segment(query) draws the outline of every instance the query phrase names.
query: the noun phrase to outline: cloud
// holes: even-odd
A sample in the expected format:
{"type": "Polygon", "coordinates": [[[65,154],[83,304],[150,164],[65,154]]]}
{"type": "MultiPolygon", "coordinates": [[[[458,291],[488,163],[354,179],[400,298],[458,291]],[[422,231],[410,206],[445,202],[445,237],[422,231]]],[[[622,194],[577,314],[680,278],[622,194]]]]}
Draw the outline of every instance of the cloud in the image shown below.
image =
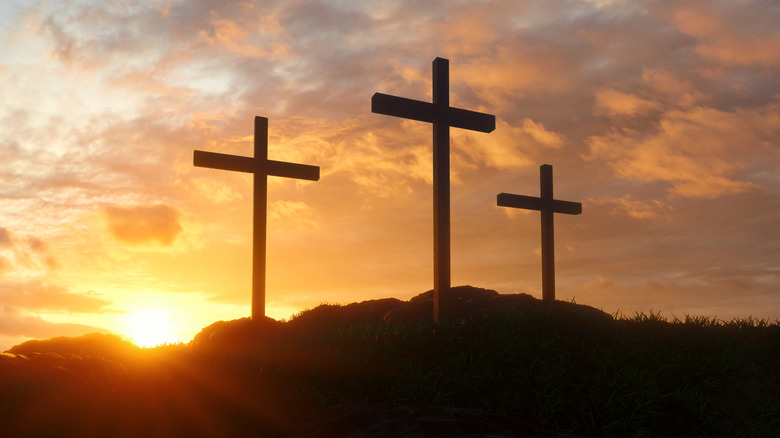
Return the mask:
{"type": "MultiPolygon", "coordinates": [[[[744,8],[733,4],[733,8],[741,7],[739,10],[721,10],[701,6],[683,6],[675,10],[672,18],[680,31],[697,39],[696,53],[705,58],[727,66],[772,66],[780,64],[780,37],[776,32],[776,22],[772,21],[772,14],[749,18],[744,15],[744,8]],[[753,20],[749,27],[740,20],[753,20]],[[748,33],[741,29],[749,29],[748,33]]],[[[756,10],[771,6],[759,1],[752,5],[756,10]]]]}
{"type": "Polygon", "coordinates": [[[6,228],[0,227],[0,248],[11,248],[14,246],[10,234],[6,228]]]}
{"type": "Polygon", "coordinates": [[[535,122],[529,118],[523,118],[523,130],[535,140],[536,142],[545,147],[549,147],[557,149],[562,147],[564,143],[564,137],[560,134],[547,130],[541,122],[539,123],[535,122]]]}
{"type": "Polygon", "coordinates": [[[627,195],[622,197],[606,197],[591,199],[590,202],[601,205],[611,206],[610,213],[617,215],[624,215],[634,219],[659,220],[668,220],[668,216],[673,210],[673,206],[657,200],[645,201],[638,199],[631,195],[627,195]]]}
{"type": "Polygon", "coordinates": [[[274,38],[269,41],[264,37],[275,37],[283,33],[283,28],[274,16],[257,16],[251,12],[255,6],[251,4],[245,4],[249,13],[242,17],[243,25],[238,24],[230,19],[214,17],[216,11],[212,11],[211,29],[199,31],[199,35],[211,44],[223,50],[227,50],[243,57],[265,57],[280,58],[287,54],[289,47],[281,41],[274,38]],[[248,29],[254,30],[251,35],[248,29]],[[250,26],[249,23],[250,17],[252,17],[250,26]],[[270,50],[264,48],[270,46],[270,50]]]}
{"type": "Polygon", "coordinates": [[[268,212],[272,227],[277,228],[312,228],[317,226],[316,212],[308,205],[304,202],[298,201],[276,201],[271,204],[268,212]]]}
{"type": "Polygon", "coordinates": [[[32,311],[65,311],[71,313],[99,313],[105,311],[109,302],[97,296],[94,292],[82,294],[69,292],[65,287],[38,279],[26,281],[3,281],[0,285],[0,305],[6,306],[10,308],[21,309],[32,311]]]}
{"type": "Polygon", "coordinates": [[[57,336],[76,336],[94,332],[108,333],[110,330],[94,326],[84,324],[62,323],[53,323],[36,316],[25,315],[11,308],[0,305],[0,334],[4,338],[8,337],[19,338],[14,341],[19,342],[31,338],[35,338],[42,339],[57,336]]]}
{"type": "Polygon", "coordinates": [[[48,245],[42,240],[38,238],[34,237],[27,237],[27,243],[29,247],[33,252],[38,253],[44,253],[48,252],[48,245]]]}
{"type": "Polygon", "coordinates": [[[0,273],[5,272],[10,272],[20,268],[26,270],[37,270],[44,268],[49,271],[55,270],[59,268],[60,264],[56,258],[52,255],[46,242],[39,238],[34,236],[27,236],[21,239],[14,238],[8,229],[0,227],[0,250],[5,250],[5,253],[11,258],[0,256],[0,273]]]}
{"type": "MultiPolygon", "coordinates": [[[[690,81],[682,78],[678,75],[663,68],[644,68],[642,72],[642,82],[649,88],[648,93],[671,102],[673,106],[687,108],[694,106],[704,99],[704,94],[696,90],[696,86],[690,81]]],[[[656,104],[652,109],[658,109],[656,104]]]]}
{"type": "Polygon", "coordinates": [[[1,275],[12,270],[13,266],[11,262],[5,257],[1,255],[0,256],[0,275],[1,275]]]}
{"type": "Polygon", "coordinates": [[[603,113],[612,116],[632,116],[645,114],[652,111],[660,109],[660,104],[656,102],[642,98],[634,94],[620,92],[616,90],[608,89],[597,91],[595,105],[597,113],[603,113]]]}
{"type": "Polygon", "coordinates": [[[164,204],[157,205],[125,207],[115,206],[108,206],[104,208],[104,212],[108,227],[114,237],[124,243],[132,245],[141,245],[155,243],[164,246],[171,246],[182,229],[180,222],[180,213],[172,207],[164,204]]]}
{"type": "Polygon", "coordinates": [[[515,170],[531,166],[535,164],[534,158],[539,155],[538,147],[556,149],[560,149],[565,143],[565,139],[562,134],[546,129],[543,123],[534,121],[527,117],[514,123],[510,123],[501,119],[497,120],[497,129],[489,134],[466,131],[459,131],[452,136],[453,150],[465,153],[465,157],[460,158],[455,154],[451,160],[461,168],[474,170],[481,167],[485,167],[506,170],[515,170]]]}
{"type": "Polygon", "coordinates": [[[666,112],[658,123],[656,131],[643,135],[633,130],[613,128],[609,134],[590,137],[587,141],[590,151],[589,159],[598,159],[607,161],[616,174],[624,178],[648,182],[661,181],[670,183],[669,193],[674,196],[713,198],[728,194],[744,193],[759,188],[756,183],[736,178],[753,161],[751,155],[764,153],[761,144],[768,144],[779,126],[777,108],[772,106],[766,110],[741,110],[726,112],[704,107],[696,107],[689,110],[674,110],[666,112]]]}

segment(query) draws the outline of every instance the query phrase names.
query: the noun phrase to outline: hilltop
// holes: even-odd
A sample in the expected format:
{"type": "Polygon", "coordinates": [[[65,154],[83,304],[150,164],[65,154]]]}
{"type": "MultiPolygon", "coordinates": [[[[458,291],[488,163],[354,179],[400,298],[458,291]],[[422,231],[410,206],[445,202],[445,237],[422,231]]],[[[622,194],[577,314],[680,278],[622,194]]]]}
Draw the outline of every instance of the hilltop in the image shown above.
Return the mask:
{"type": "Polygon", "coordinates": [[[203,329],[190,343],[143,350],[114,336],[97,334],[23,343],[0,355],[0,420],[5,437],[33,433],[54,435],[175,436],[444,436],[652,436],[773,436],[780,430],[780,324],[750,319],[725,323],[698,317],[669,322],[652,313],[617,319],[589,306],[563,302],[546,303],[524,294],[499,294],[495,291],[466,286],[455,288],[447,321],[431,323],[431,290],[406,301],[389,298],[342,305],[323,305],[304,311],[286,321],[219,321],[203,329]]]}

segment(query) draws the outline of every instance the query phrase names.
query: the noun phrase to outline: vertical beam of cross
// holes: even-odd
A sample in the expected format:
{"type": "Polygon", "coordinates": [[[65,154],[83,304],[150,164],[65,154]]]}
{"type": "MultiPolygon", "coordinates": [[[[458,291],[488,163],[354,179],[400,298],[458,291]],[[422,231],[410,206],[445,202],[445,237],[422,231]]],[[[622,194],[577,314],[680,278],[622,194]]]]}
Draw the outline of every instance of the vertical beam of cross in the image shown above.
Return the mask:
{"type": "Polygon", "coordinates": [[[487,114],[450,107],[449,96],[449,60],[437,57],[433,62],[433,98],[431,103],[377,93],[372,96],[371,110],[375,113],[432,123],[433,127],[433,149],[434,239],[434,321],[438,322],[441,314],[446,312],[446,300],[451,286],[450,241],[450,168],[449,155],[450,137],[449,128],[454,127],[488,133],[495,129],[495,116],[487,114]]]}
{"type": "Polygon", "coordinates": [[[253,320],[259,321],[265,317],[266,279],[267,194],[267,175],[315,181],[319,180],[319,167],[301,164],[268,160],[268,119],[256,116],[254,120],[254,157],[239,156],[195,150],[193,156],[193,162],[195,166],[243,172],[253,174],[253,244],[252,269],[252,292],[251,315],[253,320]]]}
{"type": "Polygon", "coordinates": [[[533,197],[503,193],[497,195],[497,205],[501,206],[541,211],[541,222],[542,240],[541,244],[542,258],[542,288],[544,301],[555,301],[554,243],[554,222],[553,217],[554,213],[560,213],[572,215],[578,215],[582,213],[582,203],[557,200],[553,198],[553,174],[551,165],[545,164],[540,167],[540,197],[533,197]]]}

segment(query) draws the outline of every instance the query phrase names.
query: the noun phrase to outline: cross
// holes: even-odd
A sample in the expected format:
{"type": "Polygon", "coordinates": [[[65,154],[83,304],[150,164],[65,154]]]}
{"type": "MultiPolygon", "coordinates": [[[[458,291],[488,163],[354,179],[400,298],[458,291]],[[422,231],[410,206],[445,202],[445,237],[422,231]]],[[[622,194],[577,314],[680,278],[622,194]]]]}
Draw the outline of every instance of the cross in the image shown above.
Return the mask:
{"type": "Polygon", "coordinates": [[[371,110],[375,113],[432,123],[433,134],[434,254],[434,302],[433,317],[435,322],[439,321],[440,313],[446,313],[446,300],[451,286],[450,259],[450,210],[449,151],[450,141],[449,128],[454,127],[488,133],[495,129],[495,116],[451,107],[449,100],[449,60],[437,57],[433,62],[433,78],[432,103],[425,102],[378,93],[373,94],[371,102],[371,110]]]}
{"type": "Polygon", "coordinates": [[[542,288],[544,301],[555,301],[554,250],[554,232],[553,213],[560,213],[574,215],[582,214],[582,204],[578,203],[553,199],[553,179],[552,166],[546,163],[540,167],[540,197],[533,197],[502,193],[497,196],[497,205],[502,206],[541,211],[541,219],[542,241],[541,249],[542,255],[542,288]]]}
{"type": "Polygon", "coordinates": [[[251,173],[253,174],[253,228],[252,293],[251,314],[252,320],[259,321],[265,317],[266,273],[266,238],[267,216],[267,175],[315,181],[319,180],[319,167],[271,160],[268,159],[268,119],[256,116],[254,120],[254,158],[195,150],[193,160],[194,166],[251,173]]]}

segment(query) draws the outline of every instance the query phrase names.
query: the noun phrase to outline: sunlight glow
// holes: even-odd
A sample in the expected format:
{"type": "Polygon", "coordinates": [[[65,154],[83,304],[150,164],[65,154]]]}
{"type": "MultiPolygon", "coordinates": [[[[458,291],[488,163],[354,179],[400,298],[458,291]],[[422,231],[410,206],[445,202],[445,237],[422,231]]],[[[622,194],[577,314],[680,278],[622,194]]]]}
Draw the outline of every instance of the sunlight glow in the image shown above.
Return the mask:
{"type": "Polygon", "coordinates": [[[131,338],[136,345],[143,347],[151,347],[167,343],[175,343],[181,341],[174,335],[175,327],[171,322],[167,311],[160,308],[154,308],[136,311],[127,315],[125,319],[125,334],[131,338]]]}

